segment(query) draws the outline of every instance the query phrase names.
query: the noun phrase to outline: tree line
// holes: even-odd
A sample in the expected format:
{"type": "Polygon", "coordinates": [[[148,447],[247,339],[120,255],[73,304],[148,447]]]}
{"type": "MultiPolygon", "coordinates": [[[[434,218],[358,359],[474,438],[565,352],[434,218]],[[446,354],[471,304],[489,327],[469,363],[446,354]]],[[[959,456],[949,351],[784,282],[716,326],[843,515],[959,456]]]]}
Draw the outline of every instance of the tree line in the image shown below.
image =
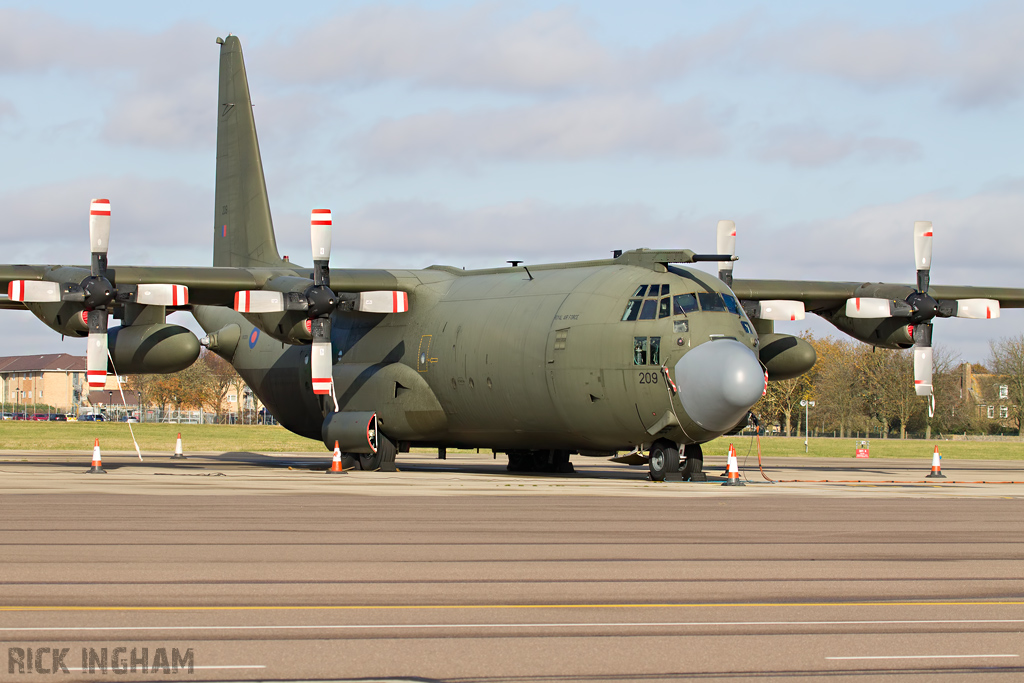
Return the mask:
{"type": "MultiPolygon", "coordinates": [[[[799,335],[815,348],[819,359],[811,371],[797,378],[769,382],[766,394],[752,410],[764,425],[778,425],[780,432],[788,436],[803,422],[805,410],[800,401],[814,401],[809,418],[812,432],[831,433],[841,437],[877,433],[886,439],[891,433],[905,439],[909,433],[924,435],[958,433],[985,434],[1000,430],[1000,422],[980,413],[968,387],[963,385],[962,364],[946,350],[938,347],[933,350],[933,391],[935,399],[934,415],[928,416],[928,402],[914,391],[913,350],[894,350],[875,348],[846,338],[816,337],[808,331],[799,335]]],[[[990,355],[984,365],[972,365],[975,374],[991,374],[1009,389],[1005,404],[1009,406],[1008,424],[1020,435],[1024,402],[1024,335],[990,342],[990,355]]]]}
{"type": "Polygon", "coordinates": [[[245,383],[231,365],[221,357],[204,348],[196,362],[187,368],[174,374],[133,375],[127,378],[127,388],[138,393],[140,408],[155,406],[164,411],[203,410],[216,414],[218,423],[227,422],[229,413],[235,411],[223,410],[229,393],[233,390],[236,397],[236,410],[241,412],[245,383]]]}

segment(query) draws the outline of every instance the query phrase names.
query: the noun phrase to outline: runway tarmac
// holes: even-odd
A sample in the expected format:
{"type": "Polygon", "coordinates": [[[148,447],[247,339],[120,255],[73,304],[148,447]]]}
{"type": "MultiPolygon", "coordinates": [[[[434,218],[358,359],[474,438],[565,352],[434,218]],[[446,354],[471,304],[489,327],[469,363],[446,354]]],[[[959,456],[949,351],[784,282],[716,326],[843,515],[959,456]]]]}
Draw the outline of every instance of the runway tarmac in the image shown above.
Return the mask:
{"type": "MultiPolygon", "coordinates": [[[[1023,481],[1022,462],[944,462],[945,482],[923,479],[928,461],[780,459],[765,470],[775,480],[814,480],[807,483],[753,483],[760,471],[748,468],[749,486],[647,482],[641,469],[575,458],[578,475],[528,476],[501,472],[505,464],[487,456],[403,457],[398,473],[321,474],[326,457],[213,454],[175,463],[164,456],[104,455],[105,475],[84,475],[89,454],[0,454],[0,640],[10,666],[0,668],[1,680],[218,680],[363,679],[473,681],[730,680],[807,680],[842,675],[844,680],[869,680],[889,671],[902,680],[1021,680],[1024,668],[1024,485],[956,483],[952,481],[1023,481]],[[28,658],[48,669],[65,647],[65,673],[20,673],[28,658]],[[107,674],[99,672],[105,647],[107,674]],[[166,674],[157,650],[168,656],[166,674]]],[[[708,471],[721,474],[722,458],[708,460],[708,471]]]]}

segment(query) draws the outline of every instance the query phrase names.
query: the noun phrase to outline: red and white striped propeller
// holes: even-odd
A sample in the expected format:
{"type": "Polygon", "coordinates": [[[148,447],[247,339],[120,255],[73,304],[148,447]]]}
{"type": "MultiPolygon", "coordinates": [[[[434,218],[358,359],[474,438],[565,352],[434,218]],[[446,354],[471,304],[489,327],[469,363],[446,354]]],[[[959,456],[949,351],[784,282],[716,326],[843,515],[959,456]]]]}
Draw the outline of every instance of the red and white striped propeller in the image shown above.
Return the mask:
{"type": "Polygon", "coordinates": [[[188,304],[188,288],[182,285],[162,284],[125,285],[117,287],[107,278],[107,254],[110,231],[111,206],[109,199],[93,199],[90,203],[89,232],[91,257],[90,274],[79,283],[60,283],[48,281],[17,280],[9,283],[8,294],[11,300],[29,303],[73,302],[82,303],[88,329],[87,375],[90,388],[100,388],[105,385],[108,363],[108,347],[107,328],[109,308],[128,303],[165,306],[183,306],[188,304]]]}
{"type": "Polygon", "coordinates": [[[903,301],[877,298],[856,298],[847,300],[845,312],[847,317],[867,319],[892,318],[907,318],[913,330],[915,389],[918,396],[931,397],[933,390],[932,334],[934,317],[956,317],[974,319],[998,318],[1000,313],[999,300],[986,299],[936,300],[928,294],[932,253],[933,227],[931,221],[916,221],[914,227],[915,266],[917,273],[917,286],[915,291],[903,301]]]}
{"type": "MultiPolygon", "coordinates": [[[[311,364],[312,387],[315,394],[326,395],[331,393],[333,357],[330,333],[332,313],[346,297],[337,295],[331,288],[329,263],[332,238],[332,215],[330,209],[312,209],[310,220],[311,247],[313,260],[312,284],[299,294],[260,290],[236,291],[234,309],[240,312],[256,314],[297,310],[306,312],[307,326],[312,337],[311,364]]],[[[408,294],[398,291],[359,292],[352,308],[362,312],[388,314],[408,311],[408,294]]]]}

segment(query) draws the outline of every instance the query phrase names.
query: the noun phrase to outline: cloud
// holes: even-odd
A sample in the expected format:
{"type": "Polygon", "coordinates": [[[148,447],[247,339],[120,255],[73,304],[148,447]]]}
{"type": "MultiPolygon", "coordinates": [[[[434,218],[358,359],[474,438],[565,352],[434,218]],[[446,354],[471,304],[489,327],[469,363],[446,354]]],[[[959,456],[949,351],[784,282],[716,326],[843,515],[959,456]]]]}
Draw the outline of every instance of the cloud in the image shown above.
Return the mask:
{"type": "Polygon", "coordinates": [[[215,58],[214,29],[201,24],[180,23],[158,32],[148,33],[74,23],[41,11],[2,9],[0,13],[0,73],[27,75],[54,72],[87,79],[100,102],[109,99],[102,131],[104,140],[118,144],[170,147],[210,145],[213,140],[213,105],[215,94],[215,58]]]}
{"type": "Polygon", "coordinates": [[[819,167],[838,162],[853,156],[859,156],[862,160],[870,162],[895,161],[900,162],[921,158],[922,150],[918,143],[904,139],[866,136],[862,137],[850,134],[835,136],[814,125],[788,125],[775,127],[767,131],[762,142],[755,147],[754,154],[759,160],[769,162],[784,162],[796,167],[819,167]]]}
{"type": "Polygon", "coordinates": [[[577,87],[606,80],[620,69],[615,56],[589,34],[577,11],[564,9],[514,16],[500,5],[487,4],[441,9],[389,4],[364,7],[327,21],[289,41],[267,46],[273,71],[281,80],[314,82],[339,81],[362,83],[396,80],[427,86],[521,90],[546,90],[577,87]]]}
{"type": "Polygon", "coordinates": [[[80,179],[0,195],[0,200],[6,208],[4,221],[0,227],[0,240],[5,246],[5,262],[84,264],[89,262],[88,239],[88,206],[91,198],[103,197],[111,199],[112,209],[111,247],[109,256],[111,265],[207,265],[212,259],[212,189],[204,190],[172,180],[147,180],[134,176],[80,179]]]}
{"type": "Polygon", "coordinates": [[[912,233],[914,220],[932,220],[934,228],[932,282],[936,284],[965,284],[1010,287],[1024,287],[1019,261],[1024,249],[1024,195],[1011,189],[994,189],[964,197],[953,197],[935,193],[922,194],[899,202],[864,207],[848,215],[814,223],[802,222],[772,227],[761,219],[749,226],[738,225],[738,254],[757,254],[756,260],[746,258],[737,264],[737,277],[766,277],[858,281],[879,281],[912,283],[915,278],[912,233]],[[753,261],[749,267],[743,261],[753,261]]]}
{"type": "Polygon", "coordinates": [[[657,99],[622,94],[598,97],[582,97],[563,101],[511,108],[478,110],[462,113],[443,111],[381,121],[356,142],[358,155],[371,166],[407,169],[439,161],[460,165],[470,165],[483,160],[578,160],[596,157],[640,156],[671,158],[713,155],[723,150],[725,144],[721,131],[712,119],[703,102],[666,103],[657,99]]]}
{"type": "Polygon", "coordinates": [[[6,99],[0,98],[0,121],[17,118],[18,114],[18,111],[14,103],[6,99]]]}
{"type": "MultiPolygon", "coordinates": [[[[332,264],[336,267],[422,268],[434,263],[470,267],[498,267],[509,259],[522,259],[529,263],[608,258],[613,249],[679,246],[680,236],[692,222],[681,218],[660,218],[649,208],[640,204],[614,203],[580,206],[561,206],[539,201],[511,202],[464,210],[454,209],[440,203],[414,200],[370,203],[350,211],[334,211],[336,234],[345,235],[343,248],[336,248],[332,264]]],[[[279,227],[277,237],[283,253],[307,254],[309,247],[301,238],[283,234],[279,227]]],[[[301,224],[303,216],[280,216],[275,225],[301,224]]],[[[709,221],[708,238],[702,242],[713,243],[713,221],[709,221]]]]}
{"type": "Polygon", "coordinates": [[[877,28],[825,19],[811,21],[751,41],[747,59],[761,60],[801,72],[825,75],[873,89],[912,86],[937,88],[947,101],[961,107],[1005,104],[1018,98],[1024,93],[1024,52],[1019,48],[1024,40],[1024,10],[1016,3],[994,3],[941,19],[893,27],[877,28]]]}

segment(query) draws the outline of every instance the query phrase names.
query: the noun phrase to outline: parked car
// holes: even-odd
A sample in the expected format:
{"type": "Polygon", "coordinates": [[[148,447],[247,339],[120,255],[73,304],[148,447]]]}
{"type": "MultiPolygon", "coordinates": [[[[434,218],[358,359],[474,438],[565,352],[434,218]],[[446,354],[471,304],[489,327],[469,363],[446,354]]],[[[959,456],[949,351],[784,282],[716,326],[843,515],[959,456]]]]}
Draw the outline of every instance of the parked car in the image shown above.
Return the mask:
{"type": "Polygon", "coordinates": [[[105,417],[101,414],[87,414],[79,416],[78,421],[105,421],[105,417]]]}
{"type": "Polygon", "coordinates": [[[62,421],[67,422],[67,416],[59,413],[49,414],[49,421],[62,421]]]}
{"type": "Polygon", "coordinates": [[[14,413],[5,412],[3,413],[2,414],[2,420],[13,420],[14,418],[14,413]]]}
{"type": "Polygon", "coordinates": [[[37,413],[32,415],[27,419],[34,421],[47,421],[50,419],[50,415],[46,413],[37,413]]]}

